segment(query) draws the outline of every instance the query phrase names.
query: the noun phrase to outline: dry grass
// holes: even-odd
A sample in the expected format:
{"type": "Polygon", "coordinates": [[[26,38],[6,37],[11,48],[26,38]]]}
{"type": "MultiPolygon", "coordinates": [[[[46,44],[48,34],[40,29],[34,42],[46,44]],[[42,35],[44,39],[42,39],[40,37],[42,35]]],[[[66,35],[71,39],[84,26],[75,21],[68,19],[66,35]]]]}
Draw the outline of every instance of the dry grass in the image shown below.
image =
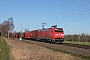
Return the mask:
{"type": "Polygon", "coordinates": [[[13,57],[14,55],[14,60],[83,60],[81,58],[72,56],[68,54],[65,54],[60,52],[56,52],[48,49],[44,47],[43,47],[33,44],[26,43],[21,41],[15,40],[10,40],[10,39],[6,41],[12,46],[12,51],[11,49],[12,53],[13,57]]]}

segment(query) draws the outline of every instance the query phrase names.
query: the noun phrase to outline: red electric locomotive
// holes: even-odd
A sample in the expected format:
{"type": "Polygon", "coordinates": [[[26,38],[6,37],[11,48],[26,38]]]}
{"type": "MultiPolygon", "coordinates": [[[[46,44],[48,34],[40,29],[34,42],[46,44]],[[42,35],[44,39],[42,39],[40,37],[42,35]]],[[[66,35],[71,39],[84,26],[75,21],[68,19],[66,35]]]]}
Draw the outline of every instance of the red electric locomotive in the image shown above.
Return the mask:
{"type": "Polygon", "coordinates": [[[25,32],[25,39],[30,39],[30,30],[29,32],[25,32]]]}
{"type": "Polygon", "coordinates": [[[36,37],[40,40],[43,40],[53,42],[61,42],[61,44],[63,40],[64,42],[64,33],[63,28],[61,28],[51,27],[51,28],[39,30],[38,32],[38,36],[36,37]]]}

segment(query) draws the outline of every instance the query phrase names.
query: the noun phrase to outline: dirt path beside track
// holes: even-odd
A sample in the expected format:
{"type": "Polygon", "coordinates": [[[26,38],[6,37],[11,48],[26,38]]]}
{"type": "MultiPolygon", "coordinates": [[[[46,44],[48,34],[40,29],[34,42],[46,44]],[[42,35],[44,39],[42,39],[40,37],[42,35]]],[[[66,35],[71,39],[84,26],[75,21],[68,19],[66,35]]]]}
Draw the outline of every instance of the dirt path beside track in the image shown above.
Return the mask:
{"type": "Polygon", "coordinates": [[[83,60],[81,58],[69,55],[70,54],[65,54],[63,53],[50,50],[44,47],[39,46],[34,44],[30,44],[22,41],[20,41],[16,39],[7,39],[5,40],[9,43],[8,44],[12,46],[11,53],[14,58],[13,60],[83,60]]]}

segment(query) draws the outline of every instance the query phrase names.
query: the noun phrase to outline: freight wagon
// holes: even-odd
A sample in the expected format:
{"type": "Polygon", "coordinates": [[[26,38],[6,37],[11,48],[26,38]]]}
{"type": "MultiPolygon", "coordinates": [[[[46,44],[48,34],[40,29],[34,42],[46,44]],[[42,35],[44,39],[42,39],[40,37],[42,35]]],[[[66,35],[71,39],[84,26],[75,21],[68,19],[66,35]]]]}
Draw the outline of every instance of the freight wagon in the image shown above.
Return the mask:
{"type": "Polygon", "coordinates": [[[16,34],[12,34],[12,38],[17,38],[17,34],[15,33],[16,34]]]}
{"type": "Polygon", "coordinates": [[[37,40],[38,32],[38,30],[29,31],[32,32],[30,34],[30,38],[34,40],[37,40]]]}
{"type": "Polygon", "coordinates": [[[25,32],[25,39],[30,39],[30,30],[29,32],[25,32]]]}
{"type": "Polygon", "coordinates": [[[25,32],[21,33],[22,35],[22,39],[26,38],[25,37],[25,32]]]}

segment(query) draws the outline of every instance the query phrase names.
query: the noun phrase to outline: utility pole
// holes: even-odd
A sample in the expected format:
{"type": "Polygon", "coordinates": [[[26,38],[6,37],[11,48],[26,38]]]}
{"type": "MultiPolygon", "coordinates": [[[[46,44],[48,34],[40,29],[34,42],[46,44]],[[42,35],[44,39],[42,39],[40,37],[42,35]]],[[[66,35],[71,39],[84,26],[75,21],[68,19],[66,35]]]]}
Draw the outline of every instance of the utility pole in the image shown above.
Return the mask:
{"type": "Polygon", "coordinates": [[[8,39],[9,37],[9,29],[8,31],[8,39]]]}
{"type": "Polygon", "coordinates": [[[20,32],[21,36],[19,39],[20,40],[22,40],[22,32],[23,24],[21,27],[21,34],[20,32]]]}

